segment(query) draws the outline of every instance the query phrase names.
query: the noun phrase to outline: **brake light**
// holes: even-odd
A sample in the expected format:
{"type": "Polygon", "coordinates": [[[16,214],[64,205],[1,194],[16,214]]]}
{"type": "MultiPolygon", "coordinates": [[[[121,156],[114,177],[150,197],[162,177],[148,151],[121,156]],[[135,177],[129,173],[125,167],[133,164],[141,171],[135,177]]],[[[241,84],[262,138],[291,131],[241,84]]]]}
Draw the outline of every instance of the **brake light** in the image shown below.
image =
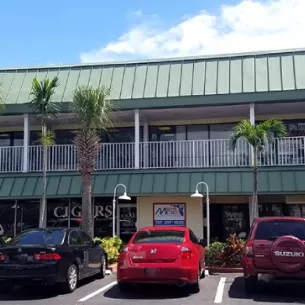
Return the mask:
{"type": "Polygon", "coordinates": [[[61,256],[57,253],[51,253],[39,252],[41,253],[35,254],[33,256],[36,261],[45,261],[56,260],[60,260],[61,258],[61,256]]]}
{"type": "Polygon", "coordinates": [[[123,265],[124,263],[124,261],[126,257],[128,251],[128,247],[124,247],[121,252],[118,262],[119,265],[123,265]]]}
{"type": "Polygon", "coordinates": [[[246,245],[245,251],[246,257],[252,259],[254,255],[253,254],[253,241],[248,241],[246,245]]]}
{"type": "Polygon", "coordinates": [[[180,255],[181,259],[190,259],[192,256],[192,250],[186,247],[182,247],[181,250],[181,251],[180,255]]]}
{"type": "Polygon", "coordinates": [[[4,262],[7,258],[8,256],[6,254],[0,253],[0,262],[4,262]]]}

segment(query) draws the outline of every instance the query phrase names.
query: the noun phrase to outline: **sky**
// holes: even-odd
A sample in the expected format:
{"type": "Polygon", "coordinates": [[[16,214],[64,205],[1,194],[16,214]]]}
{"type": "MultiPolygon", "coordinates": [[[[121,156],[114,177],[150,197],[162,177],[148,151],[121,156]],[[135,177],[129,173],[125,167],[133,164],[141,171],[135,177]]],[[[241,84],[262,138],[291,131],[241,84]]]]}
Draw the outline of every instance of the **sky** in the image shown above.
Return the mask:
{"type": "Polygon", "coordinates": [[[0,67],[10,67],[89,63],[112,61],[145,59],[200,55],[204,55],[298,48],[305,48],[305,0],[166,0],[113,0],[109,1],[95,0],[55,0],[51,1],[31,0],[2,1],[0,9],[0,67]]]}

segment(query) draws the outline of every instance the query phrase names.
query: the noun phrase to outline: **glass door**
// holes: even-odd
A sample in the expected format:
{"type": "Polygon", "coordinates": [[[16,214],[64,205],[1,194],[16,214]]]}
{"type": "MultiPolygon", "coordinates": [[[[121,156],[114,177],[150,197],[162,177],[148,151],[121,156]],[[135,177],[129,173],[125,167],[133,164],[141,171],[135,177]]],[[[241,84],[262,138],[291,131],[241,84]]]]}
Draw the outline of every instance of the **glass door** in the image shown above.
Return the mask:
{"type": "Polygon", "coordinates": [[[118,211],[117,231],[119,236],[125,244],[126,244],[137,230],[136,224],[137,220],[137,209],[136,204],[120,204],[119,203],[117,213],[118,211]]]}

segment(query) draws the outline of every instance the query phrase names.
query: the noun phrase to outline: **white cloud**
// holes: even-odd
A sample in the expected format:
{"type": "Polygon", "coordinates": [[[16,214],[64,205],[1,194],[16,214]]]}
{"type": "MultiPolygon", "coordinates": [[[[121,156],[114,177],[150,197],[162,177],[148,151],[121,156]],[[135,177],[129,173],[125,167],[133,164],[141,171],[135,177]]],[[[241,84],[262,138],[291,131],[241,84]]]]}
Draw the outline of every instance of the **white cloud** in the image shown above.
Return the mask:
{"type": "Polygon", "coordinates": [[[236,5],[222,5],[219,15],[211,14],[203,10],[192,16],[189,16],[176,25],[167,27],[156,16],[144,18],[141,11],[135,12],[136,16],[141,17],[139,22],[133,26],[116,40],[109,43],[97,50],[82,53],[80,57],[82,62],[99,62],[103,61],[136,59],[215,54],[294,48],[305,47],[305,20],[304,16],[305,8],[305,0],[275,0],[267,2],[248,0],[244,0],[236,5]]]}

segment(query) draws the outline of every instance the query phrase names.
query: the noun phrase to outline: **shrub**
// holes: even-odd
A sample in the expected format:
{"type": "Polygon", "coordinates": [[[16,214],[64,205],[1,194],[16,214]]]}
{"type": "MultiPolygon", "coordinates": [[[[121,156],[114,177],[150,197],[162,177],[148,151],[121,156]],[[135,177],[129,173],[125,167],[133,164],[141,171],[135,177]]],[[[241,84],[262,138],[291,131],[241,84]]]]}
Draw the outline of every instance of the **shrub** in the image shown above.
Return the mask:
{"type": "Polygon", "coordinates": [[[111,264],[116,262],[119,256],[122,245],[122,240],[117,236],[113,237],[107,237],[100,239],[102,238],[94,238],[94,241],[99,241],[101,242],[101,246],[105,251],[107,254],[108,259],[108,263],[111,264]]]}
{"type": "Polygon", "coordinates": [[[235,234],[231,234],[227,239],[225,243],[216,242],[212,243],[209,247],[206,248],[206,265],[210,266],[231,267],[236,267],[240,266],[242,254],[245,244],[245,242],[238,238],[235,234]]]}
{"type": "Polygon", "coordinates": [[[237,234],[233,234],[228,237],[226,241],[225,246],[219,257],[219,261],[223,267],[236,267],[240,266],[243,250],[244,250],[245,242],[238,238],[237,234]]]}
{"type": "Polygon", "coordinates": [[[206,247],[205,254],[205,259],[206,265],[211,266],[220,266],[219,257],[225,246],[225,244],[220,242],[213,242],[210,246],[206,247]]]}
{"type": "Polygon", "coordinates": [[[7,245],[12,239],[11,237],[4,237],[3,240],[7,245]]]}

